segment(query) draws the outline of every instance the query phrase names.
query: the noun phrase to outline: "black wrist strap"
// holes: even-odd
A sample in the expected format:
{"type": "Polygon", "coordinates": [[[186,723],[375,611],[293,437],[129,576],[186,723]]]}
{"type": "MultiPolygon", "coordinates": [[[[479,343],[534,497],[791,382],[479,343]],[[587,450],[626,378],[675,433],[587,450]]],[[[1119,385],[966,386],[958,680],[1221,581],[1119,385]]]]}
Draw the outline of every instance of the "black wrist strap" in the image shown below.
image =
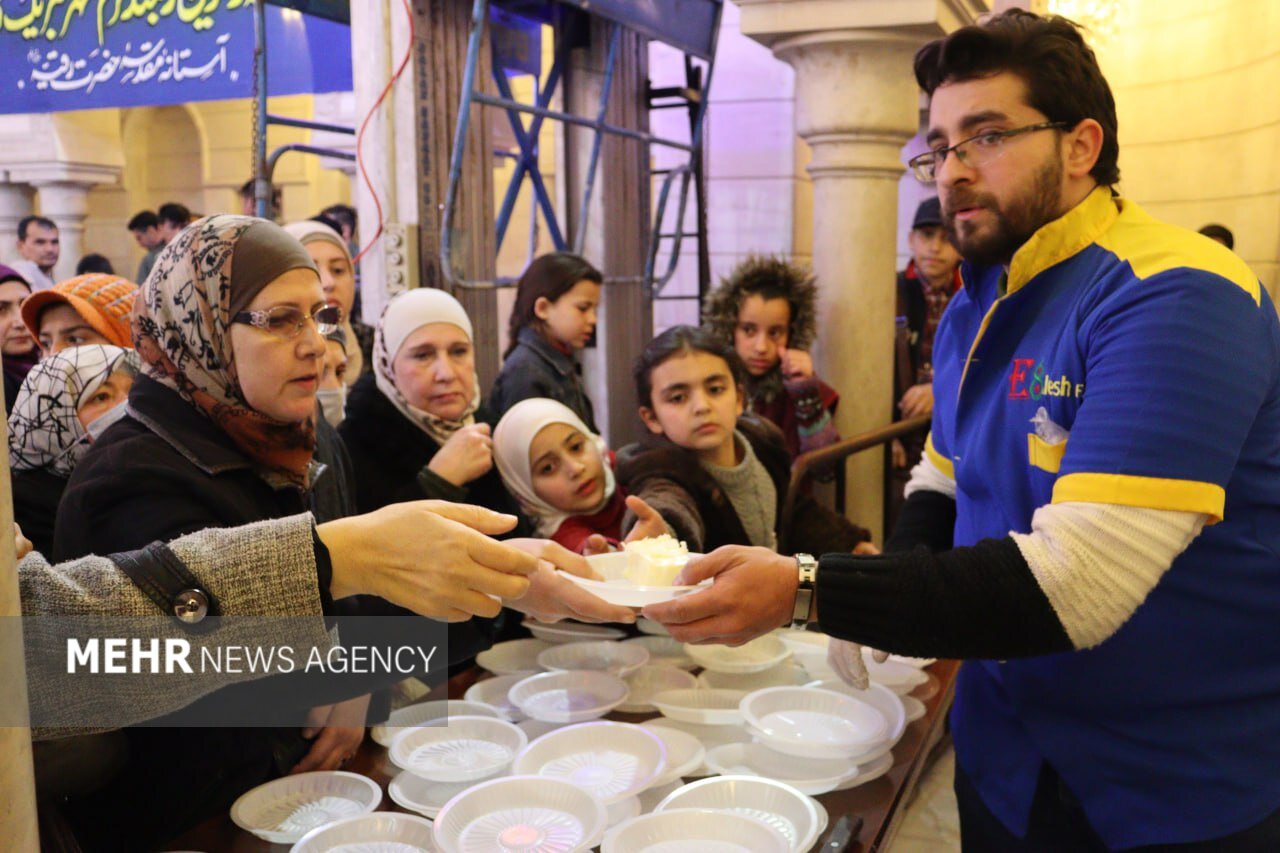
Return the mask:
{"type": "Polygon", "coordinates": [[[203,633],[213,628],[218,620],[208,618],[218,615],[217,601],[166,544],[155,542],[140,551],[124,552],[110,555],[109,559],[163,612],[189,633],[203,633]]]}

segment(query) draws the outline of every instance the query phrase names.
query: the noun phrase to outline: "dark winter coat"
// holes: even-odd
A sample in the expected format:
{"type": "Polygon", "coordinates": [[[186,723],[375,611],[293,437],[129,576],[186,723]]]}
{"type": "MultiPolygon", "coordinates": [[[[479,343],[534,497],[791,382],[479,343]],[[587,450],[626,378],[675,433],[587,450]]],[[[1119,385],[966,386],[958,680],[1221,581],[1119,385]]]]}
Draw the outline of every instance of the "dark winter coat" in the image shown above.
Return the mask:
{"type": "Polygon", "coordinates": [[[32,542],[35,550],[46,556],[51,554],[54,536],[54,528],[57,509],[68,480],[46,469],[30,469],[11,472],[11,481],[14,519],[20,527],[25,537],[32,542]]]}
{"type": "MultiPolygon", "coordinates": [[[[354,469],[356,505],[359,512],[370,512],[393,503],[427,499],[473,504],[500,512],[518,514],[518,507],[503,487],[496,468],[464,486],[455,486],[426,467],[440,447],[433,438],[407,419],[377,387],[375,374],[366,374],[353,386],[347,400],[345,418],[339,429],[354,469]]],[[[498,621],[473,617],[470,621],[450,624],[448,631],[449,661],[453,666],[467,661],[491,645],[498,629],[498,621]]],[[[483,408],[476,416],[479,422],[489,422],[483,408]]],[[[527,535],[522,525],[510,535],[527,535]]]]}
{"type": "MultiPolygon", "coordinates": [[[[750,545],[749,538],[726,492],[699,462],[695,454],[660,436],[623,448],[618,455],[618,480],[629,494],[639,496],[660,513],[678,539],[685,541],[691,551],[707,553],[723,545],[750,545]]],[[[795,550],[815,554],[850,551],[857,543],[870,539],[870,533],[817,503],[810,496],[801,496],[796,503],[789,540],[795,550]]],[[[780,536],[781,513],[789,483],[791,460],[780,431],[772,423],[748,414],[738,419],[737,430],[745,436],[777,489],[778,517],[774,525],[780,536]]]]}
{"type": "Polygon", "coordinates": [[[591,431],[598,434],[592,403],[586,393],[579,364],[573,357],[556,348],[532,327],[523,327],[518,334],[516,346],[505,359],[488,399],[488,409],[495,422],[513,406],[524,399],[547,398],[560,402],[577,414],[591,431]]]}

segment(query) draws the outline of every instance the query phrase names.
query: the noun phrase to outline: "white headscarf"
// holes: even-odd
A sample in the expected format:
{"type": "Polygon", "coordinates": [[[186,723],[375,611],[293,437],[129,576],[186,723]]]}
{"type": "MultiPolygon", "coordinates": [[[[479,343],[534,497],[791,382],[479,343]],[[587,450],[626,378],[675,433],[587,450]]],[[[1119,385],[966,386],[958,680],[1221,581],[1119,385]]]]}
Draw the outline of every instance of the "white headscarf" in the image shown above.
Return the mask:
{"type": "Polygon", "coordinates": [[[478,379],[474,384],[473,396],[462,416],[456,420],[446,420],[412,405],[394,383],[393,360],[409,335],[423,326],[434,323],[447,323],[459,327],[471,342],[475,341],[471,322],[461,304],[447,292],[433,288],[419,288],[399,294],[387,304],[375,334],[374,350],[376,386],[404,416],[442,445],[458,430],[474,423],[474,415],[482,401],[478,379]]]}
{"type": "MultiPolygon", "coordinates": [[[[349,248],[340,235],[324,223],[312,220],[306,220],[282,226],[284,230],[297,239],[305,246],[311,242],[322,241],[332,244],[341,250],[354,276],[355,266],[349,248]]],[[[343,318],[341,326],[345,333],[344,349],[348,358],[345,385],[353,386],[363,372],[363,356],[358,338],[352,328],[348,308],[343,306],[343,318]]]]}
{"type": "Polygon", "coordinates": [[[135,351],[108,345],[90,345],[68,348],[37,363],[25,377],[8,420],[10,465],[13,470],[46,469],[59,477],[69,477],[89,446],[88,435],[78,416],[78,410],[123,364],[138,372],[139,361],[135,351]]]}
{"type": "Polygon", "coordinates": [[[519,402],[506,412],[494,430],[493,439],[494,460],[506,488],[517,500],[524,514],[534,523],[536,535],[549,538],[572,514],[552,506],[535,493],[530,455],[531,443],[542,429],[553,424],[565,424],[577,430],[595,444],[602,457],[605,479],[604,495],[596,511],[605,506],[613,496],[616,486],[614,475],[607,459],[608,448],[603,439],[592,432],[573,411],[559,402],[543,398],[531,398],[519,402]]]}

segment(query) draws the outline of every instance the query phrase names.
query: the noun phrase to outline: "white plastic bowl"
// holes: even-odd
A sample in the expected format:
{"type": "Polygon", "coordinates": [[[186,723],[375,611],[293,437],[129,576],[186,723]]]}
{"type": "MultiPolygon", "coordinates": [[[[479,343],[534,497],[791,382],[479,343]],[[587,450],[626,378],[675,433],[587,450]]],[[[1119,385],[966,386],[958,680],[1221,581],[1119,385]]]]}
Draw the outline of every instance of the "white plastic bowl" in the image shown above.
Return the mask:
{"type": "Polygon", "coordinates": [[[821,822],[816,804],[809,796],[786,784],[775,780],[750,776],[722,776],[697,781],[684,786],[668,796],[654,808],[656,813],[680,808],[699,808],[743,814],[763,821],[785,835],[793,853],[807,853],[817,839],[821,822]]]}
{"type": "Polygon", "coordinates": [[[666,717],[691,723],[717,725],[741,725],[744,720],[739,705],[747,694],[741,691],[716,689],[702,689],[694,688],[665,691],[652,697],[650,702],[666,717]]]}
{"type": "Polygon", "coordinates": [[[800,686],[811,680],[804,668],[794,661],[786,661],[778,665],[756,673],[738,674],[725,673],[705,670],[698,677],[698,683],[704,687],[714,689],[730,689],[750,692],[768,687],[787,686],[800,686]]]}
{"type": "Polygon", "coordinates": [[[721,775],[743,775],[758,776],[783,782],[810,796],[816,796],[831,791],[857,773],[857,764],[843,759],[812,759],[793,756],[778,752],[758,743],[731,743],[708,750],[704,763],[714,772],[721,775]]]}
{"type": "Polygon", "coordinates": [[[830,641],[830,636],[820,632],[800,629],[787,629],[776,632],[776,636],[797,656],[807,655],[826,655],[830,641]]]}
{"type": "Polygon", "coordinates": [[[317,771],[282,777],[255,787],[238,798],[230,808],[230,816],[238,827],[272,843],[293,843],[312,830],[339,820],[372,812],[381,802],[381,789],[375,782],[359,774],[339,771],[317,771]]]}
{"type": "Polygon", "coordinates": [[[592,670],[612,673],[623,677],[647,663],[649,659],[648,650],[639,646],[610,641],[590,641],[555,645],[539,654],[537,661],[541,668],[553,671],[592,670]]]}
{"type": "Polygon", "coordinates": [[[447,783],[435,782],[425,779],[406,770],[400,772],[387,786],[388,795],[397,805],[420,814],[433,820],[446,803],[457,795],[474,786],[477,782],[447,783]]]}
{"type": "Polygon", "coordinates": [[[926,707],[922,701],[911,696],[900,696],[905,710],[905,718],[908,723],[913,722],[925,716],[926,711],[926,707]]]}
{"type": "Polygon", "coordinates": [[[420,816],[389,812],[376,812],[343,820],[311,831],[291,848],[290,853],[328,853],[336,850],[366,853],[436,853],[431,822],[420,816]]]}
{"type": "Polygon", "coordinates": [[[758,731],[766,745],[781,752],[811,758],[850,758],[865,753],[887,739],[889,733],[888,722],[876,707],[845,694],[815,688],[779,687],[756,691],[744,697],[741,704],[744,720],[750,729],[758,731]]]}
{"type": "Polygon", "coordinates": [[[386,722],[372,727],[371,735],[376,742],[388,748],[396,736],[404,729],[436,723],[442,726],[448,722],[445,718],[455,716],[485,716],[496,717],[500,716],[499,711],[490,705],[475,701],[453,700],[435,700],[404,707],[390,714],[386,722]]]}
{"type": "Polygon", "coordinates": [[[635,817],[641,813],[641,802],[639,796],[632,796],[606,806],[606,826],[610,828],[635,817]]]}
{"type": "Polygon", "coordinates": [[[840,680],[819,682],[816,687],[844,694],[875,707],[884,715],[888,725],[888,732],[886,738],[891,745],[896,744],[901,737],[909,720],[906,710],[907,697],[900,696],[885,686],[872,682],[864,691],[846,684],[840,680]]]}
{"type": "Polygon", "coordinates": [[[707,645],[685,644],[685,652],[704,669],[733,674],[742,674],[764,671],[781,663],[791,656],[791,652],[780,639],[772,635],[766,635],[736,647],[715,644],[707,645]]]}
{"type": "Polygon", "coordinates": [[[456,783],[483,779],[504,771],[528,742],[524,732],[512,723],[495,718],[462,716],[449,719],[449,726],[408,729],[396,737],[389,751],[389,757],[395,765],[431,781],[456,783]]]}
{"type": "Polygon", "coordinates": [[[526,734],[531,742],[541,736],[555,730],[565,727],[566,723],[555,723],[532,719],[525,719],[517,724],[526,734]]]}
{"type": "Polygon", "coordinates": [[[484,705],[494,709],[500,717],[511,722],[519,722],[525,719],[523,712],[509,700],[508,695],[511,687],[523,680],[539,673],[536,669],[498,676],[476,682],[463,694],[467,701],[484,705]]]}
{"type": "Polygon", "coordinates": [[[689,673],[674,667],[645,665],[636,669],[625,677],[630,692],[627,700],[616,709],[628,713],[644,713],[656,710],[651,700],[655,695],[669,690],[697,688],[697,680],[689,673]]]}
{"type": "Polygon", "coordinates": [[[895,758],[891,753],[886,753],[869,762],[857,764],[857,772],[844,780],[834,790],[845,790],[863,785],[873,781],[886,774],[894,766],[895,758]]]}
{"type": "Polygon", "coordinates": [[[553,645],[540,639],[526,638],[499,643],[477,655],[476,662],[479,666],[497,675],[506,675],[526,671],[534,671],[542,669],[537,662],[538,655],[553,645]]]}
{"type": "Polygon", "coordinates": [[[636,621],[636,627],[642,633],[649,636],[670,636],[669,631],[660,622],[643,617],[638,617],[636,621]]]}
{"type": "Polygon", "coordinates": [[[654,733],[639,726],[623,723],[597,721],[568,727],[546,734],[534,741],[516,758],[513,768],[514,775],[533,775],[567,781],[580,786],[608,805],[636,795],[655,782],[666,766],[666,750],[662,740],[654,733]]]}
{"type": "Polygon", "coordinates": [[[622,641],[624,645],[638,645],[647,649],[650,655],[649,664],[654,665],[673,666],[684,670],[694,669],[698,665],[684,652],[684,644],[668,635],[658,635],[654,636],[641,636],[622,641]]]}
{"type": "Polygon", "coordinates": [[[928,674],[913,665],[892,658],[882,663],[875,662],[868,650],[864,650],[864,661],[871,681],[884,685],[900,695],[905,695],[928,680],[928,674]]]}
{"type": "MultiPolygon", "coordinates": [[[[588,579],[567,573],[563,575],[572,582],[586,589],[607,602],[626,607],[641,607],[671,600],[712,584],[710,579],[697,586],[661,586],[637,585],[625,577],[628,559],[624,551],[586,557],[588,564],[601,576],[601,580],[588,579]]],[[[702,555],[690,553],[690,558],[702,555]]]]}
{"type": "Polygon", "coordinates": [[[593,671],[563,671],[538,674],[522,680],[511,687],[508,694],[509,700],[527,716],[539,720],[556,723],[576,723],[601,717],[626,700],[629,691],[624,680],[612,674],[593,671]]]}
{"type": "Polygon", "coordinates": [[[790,846],[782,834],[762,821],[740,814],[704,809],[674,809],[634,818],[608,831],[601,846],[601,853],[761,853],[790,853],[790,846]]]}
{"type": "MultiPolygon", "coordinates": [[[[695,739],[707,750],[730,743],[751,743],[751,737],[744,727],[737,725],[712,725],[692,723],[665,717],[660,717],[641,723],[641,727],[653,729],[659,727],[672,729],[689,735],[695,739]]],[[[686,777],[698,777],[710,775],[712,771],[706,767],[704,753],[704,763],[683,774],[686,777]]]]}
{"type": "Polygon", "coordinates": [[[522,623],[522,627],[528,629],[535,638],[552,644],[605,640],[621,640],[627,633],[621,629],[603,625],[586,624],[572,621],[564,621],[552,623],[543,623],[527,617],[522,623]]]}
{"type": "Polygon", "coordinates": [[[513,776],[481,783],[456,796],[441,809],[435,821],[435,840],[443,853],[477,853],[481,851],[524,850],[542,853],[571,853],[588,850],[598,843],[606,827],[607,813],[603,802],[571,783],[534,776],[513,776]]]}
{"type": "Polygon", "coordinates": [[[650,789],[676,783],[702,766],[706,753],[706,749],[700,740],[688,732],[672,727],[658,724],[662,721],[651,721],[641,726],[661,739],[665,748],[667,761],[664,772],[651,784],[650,789]]]}

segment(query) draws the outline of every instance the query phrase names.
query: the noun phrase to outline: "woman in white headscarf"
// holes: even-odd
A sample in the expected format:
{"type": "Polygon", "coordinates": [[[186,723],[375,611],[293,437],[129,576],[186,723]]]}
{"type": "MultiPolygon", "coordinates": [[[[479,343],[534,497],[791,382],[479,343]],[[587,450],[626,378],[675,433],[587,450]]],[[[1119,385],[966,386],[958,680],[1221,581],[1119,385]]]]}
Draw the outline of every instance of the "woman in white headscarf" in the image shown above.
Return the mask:
{"type": "Polygon", "coordinates": [[[347,399],[346,418],[339,429],[356,471],[358,511],[371,511],[389,503],[426,497],[476,504],[504,512],[517,509],[493,470],[491,430],[481,406],[481,392],[476,374],[471,322],[460,303],[442,290],[421,288],[397,296],[387,305],[375,336],[373,374],[360,378],[347,399]]]}
{"type": "Polygon", "coordinates": [[[368,328],[352,320],[356,296],[355,266],[348,247],[340,235],[324,223],[312,220],[304,220],[284,226],[284,230],[301,242],[315,263],[320,275],[322,288],[326,301],[341,308],[343,313],[342,328],[346,335],[345,346],[347,355],[346,386],[351,387],[367,369],[360,343],[361,337],[356,327],[362,332],[368,328]]]}
{"type": "Polygon", "coordinates": [[[117,420],[140,365],[135,351],[108,345],[90,345],[66,349],[38,363],[29,371],[17,394],[9,421],[9,457],[12,474],[15,519],[39,552],[51,554],[54,524],[58,504],[72,472],[94,438],[117,420]]]}

